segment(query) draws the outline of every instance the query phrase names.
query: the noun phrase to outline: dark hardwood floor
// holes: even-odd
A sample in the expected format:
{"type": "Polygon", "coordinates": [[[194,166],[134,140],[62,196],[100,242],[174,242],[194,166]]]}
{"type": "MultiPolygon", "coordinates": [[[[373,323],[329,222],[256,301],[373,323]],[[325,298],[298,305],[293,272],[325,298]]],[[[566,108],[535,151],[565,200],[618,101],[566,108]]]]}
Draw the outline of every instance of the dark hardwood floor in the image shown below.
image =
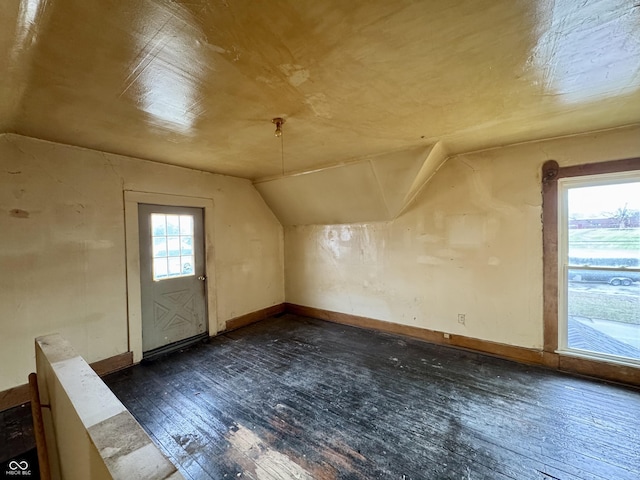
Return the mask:
{"type": "Polygon", "coordinates": [[[34,479],[39,478],[38,471],[37,453],[35,449],[35,441],[30,404],[23,405],[8,409],[0,412],[0,478],[25,478],[34,479]],[[22,465],[27,461],[29,475],[20,468],[16,468],[14,461],[22,465]]]}
{"type": "Polygon", "coordinates": [[[576,377],[452,348],[286,314],[218,337],[206,343],[106,377],[105,381],[188,479],[217,479],[232,478],[269,479],[575,479],[638,480],[640,476],[640,391],[576,377]]]}

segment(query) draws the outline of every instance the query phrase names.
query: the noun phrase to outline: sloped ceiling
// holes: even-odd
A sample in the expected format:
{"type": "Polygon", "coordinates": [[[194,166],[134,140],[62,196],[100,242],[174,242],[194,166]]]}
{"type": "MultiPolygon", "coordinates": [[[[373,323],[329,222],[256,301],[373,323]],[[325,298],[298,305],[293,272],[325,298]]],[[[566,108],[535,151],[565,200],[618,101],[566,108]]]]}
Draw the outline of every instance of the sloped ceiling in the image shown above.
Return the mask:
{"type": "Polygon", "coordinates": [[[440,142],[428,147],[389,153],[337,166],[256,182],[255,186],[283,225],[336,224],[392,220],[402,213],[411,203],[423,187],[447,158],[447,153],[440,142]]]}
{"type": "Polygon", "coordinates": [[[393,0],[272,0],[266,3],[247,0],[3,0],[0,11],[0,130],[39,138],[253,179],[303,172],[374,156],[423,148],[442,142],[448,152],[457,153],[517,142],[626,125],[640,122],[640,9],[637,0],[468,0],[393,0]],[[285,116],[283,143],[274,137],[271,117],[285,116]]]}

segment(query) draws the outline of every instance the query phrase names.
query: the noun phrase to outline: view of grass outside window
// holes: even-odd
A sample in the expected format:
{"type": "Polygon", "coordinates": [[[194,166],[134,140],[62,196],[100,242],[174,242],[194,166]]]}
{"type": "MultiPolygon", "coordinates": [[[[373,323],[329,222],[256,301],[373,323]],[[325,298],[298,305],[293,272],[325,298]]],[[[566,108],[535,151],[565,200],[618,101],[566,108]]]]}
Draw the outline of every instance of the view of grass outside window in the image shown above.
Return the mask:
{"type": "Polygon", "coordinates": [[[566,283],[566,349],[592,353],[634,361],[640,361],[640,176],[617,183],[573,186],[569,183],[566,189],[566,245],[564,263],[566,283]]]}

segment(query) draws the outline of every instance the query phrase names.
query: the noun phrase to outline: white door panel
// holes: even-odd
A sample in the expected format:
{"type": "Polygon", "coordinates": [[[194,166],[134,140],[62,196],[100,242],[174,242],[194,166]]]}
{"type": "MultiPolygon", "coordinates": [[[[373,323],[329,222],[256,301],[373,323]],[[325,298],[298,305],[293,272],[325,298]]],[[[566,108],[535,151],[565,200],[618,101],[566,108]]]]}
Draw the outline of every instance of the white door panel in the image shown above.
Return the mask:
{"type": "Polygon", "coordinates": [[[142,302],[142,337],[144,354],[205,333],[207,329],[205,291],[205,272],[203,230],[203,211],[199,208],[166,206],[139,204],[141,298],[142,302]]]}

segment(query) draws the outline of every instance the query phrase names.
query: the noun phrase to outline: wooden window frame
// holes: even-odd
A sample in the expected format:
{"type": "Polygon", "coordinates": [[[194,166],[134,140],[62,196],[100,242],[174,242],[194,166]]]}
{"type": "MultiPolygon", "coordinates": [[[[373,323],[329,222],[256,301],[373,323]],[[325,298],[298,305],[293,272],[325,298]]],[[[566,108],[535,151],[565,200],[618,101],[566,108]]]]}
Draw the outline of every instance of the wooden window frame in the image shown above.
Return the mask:
{"type": "Polygon", "coordinates": [[[574,177],[640,171],[640,158],[626,159],[562,167],[554,160],[546,161],[542,167],[542,215],[543,237],[543,349],[544,363],[552,367],[607,379],[640,385],[640,368],[616,364],[595,360],[572,357],[558,352],[558,333],[559,329],[558,300],[559,291],[558,278],[558,179],[574,177]]]}

